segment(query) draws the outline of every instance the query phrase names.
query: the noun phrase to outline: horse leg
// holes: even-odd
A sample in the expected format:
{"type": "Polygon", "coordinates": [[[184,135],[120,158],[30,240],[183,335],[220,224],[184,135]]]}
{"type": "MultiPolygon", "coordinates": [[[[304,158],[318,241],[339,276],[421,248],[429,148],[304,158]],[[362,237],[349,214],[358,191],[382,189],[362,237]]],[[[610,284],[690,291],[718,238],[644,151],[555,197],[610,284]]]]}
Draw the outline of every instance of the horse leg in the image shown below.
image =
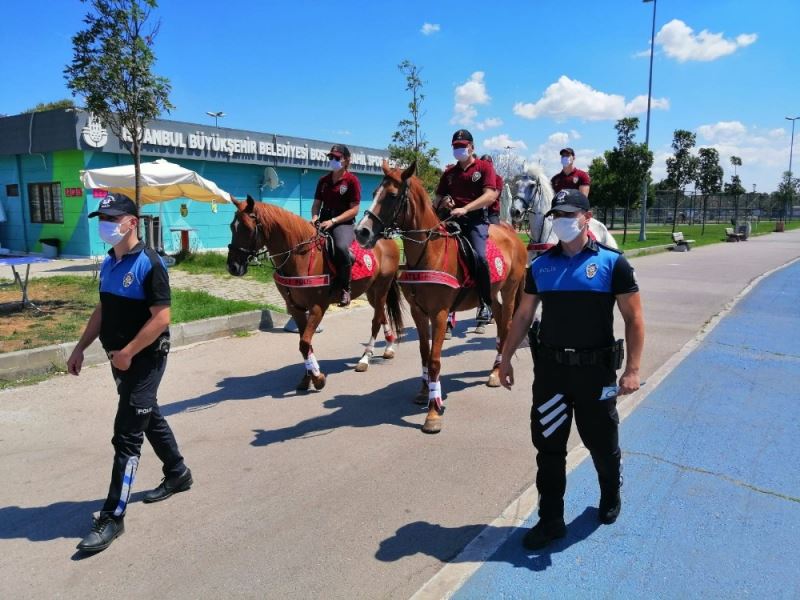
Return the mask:
{"type": "Polygon", "coordinates": [[[497,335],[496,340],[496,355],[490,375],[487,382],[487,386],[492,387],[498,387],[501,385],[499,373],[499,368],[504,344],[509,332],[514,310],[516,306],[518,290],[522,283],[515,282],[512,286],[507,283],[501,291],[502,304],[501,305],[495,297],[493,304],[493,312],[496,316],[497,335]]]}
{"type": "Polygon", "coordinates": [[[392,329],[388,321],[385,308],[383,308],[381,322],[383,326],[384,336],[386,344],[383,355],[383,359],[394,359],[396,352],[398,339],[395,333],[392,329]]]}
{"type": "MultiPolygon", "coordinates": [[[[298,327],[300,339],[300,352],[304,359],[307,357],[308,351],[304,352],[303,335],[306,329],[308,319],[304,310],[292,310],[291,307],[289,311],[298,327]]],[[[311,372],[305,367],[303,376],[296,386],[296,391],[301,392],[309,391],[311,384],[311,372]]]]}
{"type": "Polygon", "coordinates": [[[446,308],[440,311],[431,322],[433,331],[431,350],[428,365],[428,412],[422,431],[429,434],[439,433],[443,425],[444,402],[442,397],[441,384],[439,379],[441,364],[441,350],[443,345],[448,313],[446,308]]]}
{"type": "Polygon", "coordinates": [[[428,366],[430,354],[430,322],[426,315],[419,309],[413,301],[410,304],[411,313],[417,329],[419,338],[419,349],[422,367],[422,377],[421,386],[415,396],[414,400],[415,404],[424,405],[428,404],[428,366]]]}
{"type": "MultiPolygon", "coordinates": [[[[355,369],[356,372],[364,372],[368,370],[370,360],[374,354],[374,346],[381,323],[381,318],[383,311],[382,305],[373,305],[374,311],[371,326],[371,337],[355,369]]],[[[371,304],[374,300],[370,297],[371,304]]]]}
{"type": "Polygon", "coordinates": [[[326,380],[325,376],[321,371],[317,360],[314,354],[311,341],[316,329],[321,321],[324,311],[321,307],[317,305],[310,310],[305,323],[305,327],[301,329],[302,332],[299,347],[300,351],[304,358],[306,373],[297,388],[300,391],[306,391],[310,388],[309,383],[313,383],[315,389],[320,390],[325,386],[326,380]]]}

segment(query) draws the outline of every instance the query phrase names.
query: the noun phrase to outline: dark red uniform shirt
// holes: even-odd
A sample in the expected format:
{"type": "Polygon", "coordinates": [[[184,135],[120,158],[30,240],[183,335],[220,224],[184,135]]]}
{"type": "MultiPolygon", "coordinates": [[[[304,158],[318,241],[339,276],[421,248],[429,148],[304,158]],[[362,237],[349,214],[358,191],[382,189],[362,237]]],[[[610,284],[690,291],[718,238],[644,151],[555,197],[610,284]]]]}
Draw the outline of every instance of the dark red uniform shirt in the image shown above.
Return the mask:
{"type": "Polygon", "coordinates": [[[319,179],[315,193],[315,199],[321,200],[322,207],[320,212],[326,211],[327,218],[338,216],[352,207],[360,203],[361,195],[361,187],[358,178],[347,170],[340,180],[334,183],[332,173],[328,173],[319,179]]]}
{"type": "Polygon", "coordinates": [[[499,193],[497,198],[494,203],[490,205],[488,210],[489,214],[500,214],[500,194],[502,194],[503,189],[504,185],[504,181],[502,177],[498,174],[496,174],[496,188],[499,193]]]}
{"type": "Polygon", "coordinates": [[[564,189],[579,189],[580,185],[591,185],[591,180],[588,173],[576,168],[568,175],[565,175],[563,171],[561,171],[551,178],[551,183],[553,188],[556,193],[564,189]]]}
{"type": "Polygon", "coordinates": [[[492,164],[487,161],[477,159],[464,170],[458,163],[447,168],[442,175],[435,193],[443,197],[449,195],[453,200],[456,207],[461,207],[465,206],[482,195],[485,188],[496,189],[496,175],[492,164]]]}

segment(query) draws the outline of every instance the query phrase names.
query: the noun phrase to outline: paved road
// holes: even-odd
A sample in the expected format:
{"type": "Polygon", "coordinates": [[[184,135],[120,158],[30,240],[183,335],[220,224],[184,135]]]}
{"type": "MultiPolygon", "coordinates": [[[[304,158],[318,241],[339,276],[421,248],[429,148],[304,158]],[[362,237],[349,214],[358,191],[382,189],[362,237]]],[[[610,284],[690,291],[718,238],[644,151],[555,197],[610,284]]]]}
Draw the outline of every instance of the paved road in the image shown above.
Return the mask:
{"type": "Polygon", "coordinates": [[[520,545],[524,529],[518,530],[455,595],[456,599],[513,598],[796,598],[800,597],[800,481],[796,470],[800,463],[798,393],[800,382],[800,320],[796,311],[800,301],[800,261],[767,277],[733,309],[622,425],[625,477],[623,514],[613,527],[596,523],[597,481],[591,461],[584,461],[569,478],[566,508],[570,531],[568,537],[537,553],[525,552],[520,545]]]}
{"type": "MultiPolygon", "coordinates": [[[[357,309],[332,315],[315,341],[316,352],[330,379],[325,390],[297,397],[292,390],[301,373],[296,336],[286,333],[268,333],[198,345],[173,354],[160,397],[196,478],[195,488],[158,505],[131,504],[124,535],[102,554],[81,561],[72,552],[107,490],[111,453],[110,442],[114,405],[111,377],[106,367],[88,368],[80,378],[58,377],[35,386],[0,392],[0,597],[82,597],[155,595],[179,597],[240,596],[286,598],[408,598],[531,484],[536,473],[528,433],[530,358],[525,349],[518,352],[518,391],[491,390],[482,385],[494,355],[492,335],[456,337],[446,348],[443,383],[448,405],[444,433],[428,437],[418,432],[425,414],[409,401],[418,384],[419,366],[412,329],[396,360],[373,366],[365,375],[350,372],[368,335],[368,311],[357,309]]],[[[667,253],[633,259],[645,294],[648,336],[643,372],[646,379],[694,337],[699,330],[757,276],[800,255],[800,231],[755,238],[746,243],[709,246],[680,254],[667,253]]],[[[157,458],[146,448],[137,477],[134,500],[161,479],[157,458]]]]}

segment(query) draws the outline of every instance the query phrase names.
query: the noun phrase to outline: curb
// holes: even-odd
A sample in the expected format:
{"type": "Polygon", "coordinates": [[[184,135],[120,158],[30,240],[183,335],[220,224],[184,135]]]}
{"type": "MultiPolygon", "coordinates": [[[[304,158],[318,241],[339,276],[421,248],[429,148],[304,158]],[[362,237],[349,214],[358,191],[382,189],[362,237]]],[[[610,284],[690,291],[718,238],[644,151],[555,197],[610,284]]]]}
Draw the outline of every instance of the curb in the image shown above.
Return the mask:
{"type": "MultiPolygon", "coordinates": [[[[171,345],[175,348],[200,342],[233,335],[237,332],[259,330],[263,331],[280,330],[289,320],[291,315],[265,310],[257,310],[183,323],[170,325],[171,345]]],[[[0,354],[0,379],[13,381],[22,377],[46,373],[53,371],[65,371],[67,361],[77,343],[77,341],[0,354]]],[[[83,367],[105,363],[109,360],[97,339],[85,350],[83,367]]]]}

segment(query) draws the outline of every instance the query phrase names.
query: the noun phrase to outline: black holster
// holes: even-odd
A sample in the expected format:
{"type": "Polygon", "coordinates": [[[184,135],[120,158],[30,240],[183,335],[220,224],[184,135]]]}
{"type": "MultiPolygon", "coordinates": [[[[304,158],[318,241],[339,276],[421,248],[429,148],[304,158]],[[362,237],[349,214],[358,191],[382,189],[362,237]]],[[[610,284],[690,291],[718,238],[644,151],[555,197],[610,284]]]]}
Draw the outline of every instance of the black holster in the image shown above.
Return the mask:
{"type": "Polygon", "coordinates": [[[528,337],[529,345],[533,361],[535,362],[537,356],[537,352],[539,344],[539,335],[540,321],[535,318],[528,332],[528,337]]]}

